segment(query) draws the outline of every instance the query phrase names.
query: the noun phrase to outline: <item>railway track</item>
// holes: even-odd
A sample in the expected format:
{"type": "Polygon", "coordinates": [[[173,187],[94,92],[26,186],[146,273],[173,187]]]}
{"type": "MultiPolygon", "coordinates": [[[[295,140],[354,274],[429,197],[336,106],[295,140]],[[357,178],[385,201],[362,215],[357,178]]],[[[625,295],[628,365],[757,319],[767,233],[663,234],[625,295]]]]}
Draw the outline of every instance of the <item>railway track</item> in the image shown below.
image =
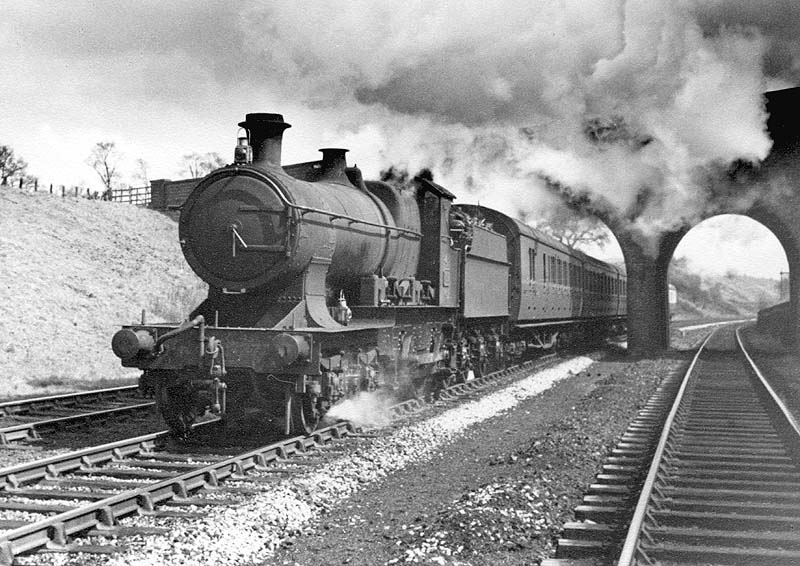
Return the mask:
{"type": "Polygon", "coordinates": [[[150,411],[154,405],[154,401],[142,397],[137,386],[133,385],[84,392],[64,394],[0,403],[0,445],[6,446],[17,442],[39,440],[42,433],[78,426],[97,421],[150,411]]]}
{"type": "Polygon", "coordinates": [[[576,511],[577,522],[566,525],[554,559],[542,562],[543,566],[564,564],[671,565],[795,565],[800,563],[800,428],[758,370],[742,344],[738,330],[723,328],[710,335],[698,351],[668,410],[656,400],[639,416],[652,422],[633,423],[612,455],[617,467],[607,464],[576,511]]]}
{"type": "MultiPolygon", "coordinates": [[[[255,482],[261,486],[311,465],[319,466],[340,455],[350,444],[368,441],[374,435],[357,433],[349,422],[340,422],[305,437],[292,438],[232,455],[207,452],[192,445],[181,447],[171,442],[167,431],[107,444],[0,470],[0,566],[12,565],[15,557],[38,551],[109,553],[120,551],[118,545],[86,543],[86,537],[121,537],[135,535],[161,534],[166,529],[122,527],[119,520],[134,515],[195,518],[205,505],[236,505],[238,496],[250,489],[246,482],[255,482]],[[226,480],[238,480],[235,489],[220,485],[226,480]]],[[[553,357],[499,371],[482,378],[445,389],[441,398],[446,402],[476,393],[550,364],[553,357]]],[[[393,417],[401,419],[427,406],[414,400],[393,406],[389,410],[393,417]]],[[[198,426],[202,431],[217,426],[213,421],[198,426]]]]}

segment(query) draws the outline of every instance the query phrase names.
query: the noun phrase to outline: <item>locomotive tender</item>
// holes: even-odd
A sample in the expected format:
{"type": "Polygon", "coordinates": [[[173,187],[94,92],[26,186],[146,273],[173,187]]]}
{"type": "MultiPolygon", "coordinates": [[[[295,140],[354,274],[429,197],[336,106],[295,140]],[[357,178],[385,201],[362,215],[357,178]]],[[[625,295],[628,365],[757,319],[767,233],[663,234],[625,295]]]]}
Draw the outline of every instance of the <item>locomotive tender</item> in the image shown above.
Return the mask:
{"type": "Polygon", "coordinates": [[[247,114],[233,163],[204,177],[182,206],[179,223],[180,244],[188,264],[209,286],[208,297],[180,324],[140,324],[125,326],[113,336],[112,347],[124,366],[142,368],[141,386],[155,393],[158,406],[171,429],[184,437],[195,419],[207,411],[233,416],[257,410],[285,434],[310,432],[333,403],[360,390],[384,387],[406,390],[406,395],[428,394],[452,381],[480,374],[531,352],[582,335],[606,333],[625,322],[625,275],[620,270],[567,247],[512,218],[485,207],[453,204],[454,194],[422,175],[403,187],[363,179],[359,168],[346,166],[345,149],[325,148],[319,161],[281,166],[282,133],[289,126],[279,114],[247,114]]]}

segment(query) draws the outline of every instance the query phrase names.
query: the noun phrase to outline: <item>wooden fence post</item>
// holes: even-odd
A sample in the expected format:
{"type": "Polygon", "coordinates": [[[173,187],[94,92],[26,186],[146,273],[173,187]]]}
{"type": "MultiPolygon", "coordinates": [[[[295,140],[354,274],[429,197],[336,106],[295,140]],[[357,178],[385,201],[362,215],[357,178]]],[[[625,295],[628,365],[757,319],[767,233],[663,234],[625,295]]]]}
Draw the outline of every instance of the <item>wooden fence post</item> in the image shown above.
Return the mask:
{"type": "Polygon", "coordinates": [[[38,192],[38,179],[35,179],[34,182],[34,192],[38,192]]]}
{"type": "Polygon", "coordinates": [[[19,189],[22,189],[23,187],[23,178],[20,178],[19,181],[19,189]]]}
{"type": "Polygon", "coordinates": [[[65,185],[62,185],[62,198],[66,197],[65,196],[66,190],[65,185]]]}
{"type": "Polygon", "coordinates": [[[53,184],[51,183],[50,185],[50,189],[49,190],[50,194],[53,194],[53,184]]]}

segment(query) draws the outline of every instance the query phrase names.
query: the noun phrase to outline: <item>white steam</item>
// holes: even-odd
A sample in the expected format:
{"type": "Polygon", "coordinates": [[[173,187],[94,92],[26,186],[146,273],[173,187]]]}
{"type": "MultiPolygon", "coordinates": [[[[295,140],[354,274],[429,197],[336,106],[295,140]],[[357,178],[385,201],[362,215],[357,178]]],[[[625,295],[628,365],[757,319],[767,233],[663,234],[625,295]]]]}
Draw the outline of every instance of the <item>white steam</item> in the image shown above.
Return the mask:
{"type": "Polygon", "coordinates": [[[765,132],[763,57],[773,45],[755,25],[715,26],[715,11],[689,0],[561,0],[509,0],[497,2],[386,3],[363,0],[345,3],[277,4],[270,7],[252,6],[242,17],[250,44],[263,56],[263,71],[281,79],[273,85],[321,112],[340,114],[350,141],[371,140],[378,143],[385,163],[432,169],[436,179],[466,200],[477,200],[516,215],[555,206],[551,187],[559,187],[624,220],[644,234],[674,228],[700,217],[707,204],[705,178],[736,160],[755,161],[765,158],[772,144],[765,132]]]}
{"type": "Polygon", "coordinates": [[[326,415],[326,419],[341,420],[348,420],[358,427],[367,428],[377,428],[388,426],[391,421],[391,415],[388,409],[397,402],[387,395],[378,391],[370,392],[362,391],[352,398],[348,398],[332,407],[326,415]]]}

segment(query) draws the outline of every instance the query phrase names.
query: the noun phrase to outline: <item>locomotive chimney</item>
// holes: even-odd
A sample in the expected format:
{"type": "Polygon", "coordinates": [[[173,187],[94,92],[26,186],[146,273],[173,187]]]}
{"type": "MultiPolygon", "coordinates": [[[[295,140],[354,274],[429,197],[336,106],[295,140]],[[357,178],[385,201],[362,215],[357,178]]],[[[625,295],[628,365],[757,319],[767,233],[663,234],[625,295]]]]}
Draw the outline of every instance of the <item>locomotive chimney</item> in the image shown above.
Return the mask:
{"type": "Polygon", "coordinates": [[[343,183],[350,183],[345,171],[346,165],[346,161],[345,154],[350,150],[339,148],[323,148],[319,150],[323,153],[321,164],[321,180],[343,183]]]}
{"type": "Polygon", "coordinates": [[[253,165],[270,165],[279,167],[281,163],[282,131],[292,126],[284,122],[282,114],[258,113],[248,113],[244,122],[240,122],[239,126],[248,130],[253,154],[253,165]]]}

